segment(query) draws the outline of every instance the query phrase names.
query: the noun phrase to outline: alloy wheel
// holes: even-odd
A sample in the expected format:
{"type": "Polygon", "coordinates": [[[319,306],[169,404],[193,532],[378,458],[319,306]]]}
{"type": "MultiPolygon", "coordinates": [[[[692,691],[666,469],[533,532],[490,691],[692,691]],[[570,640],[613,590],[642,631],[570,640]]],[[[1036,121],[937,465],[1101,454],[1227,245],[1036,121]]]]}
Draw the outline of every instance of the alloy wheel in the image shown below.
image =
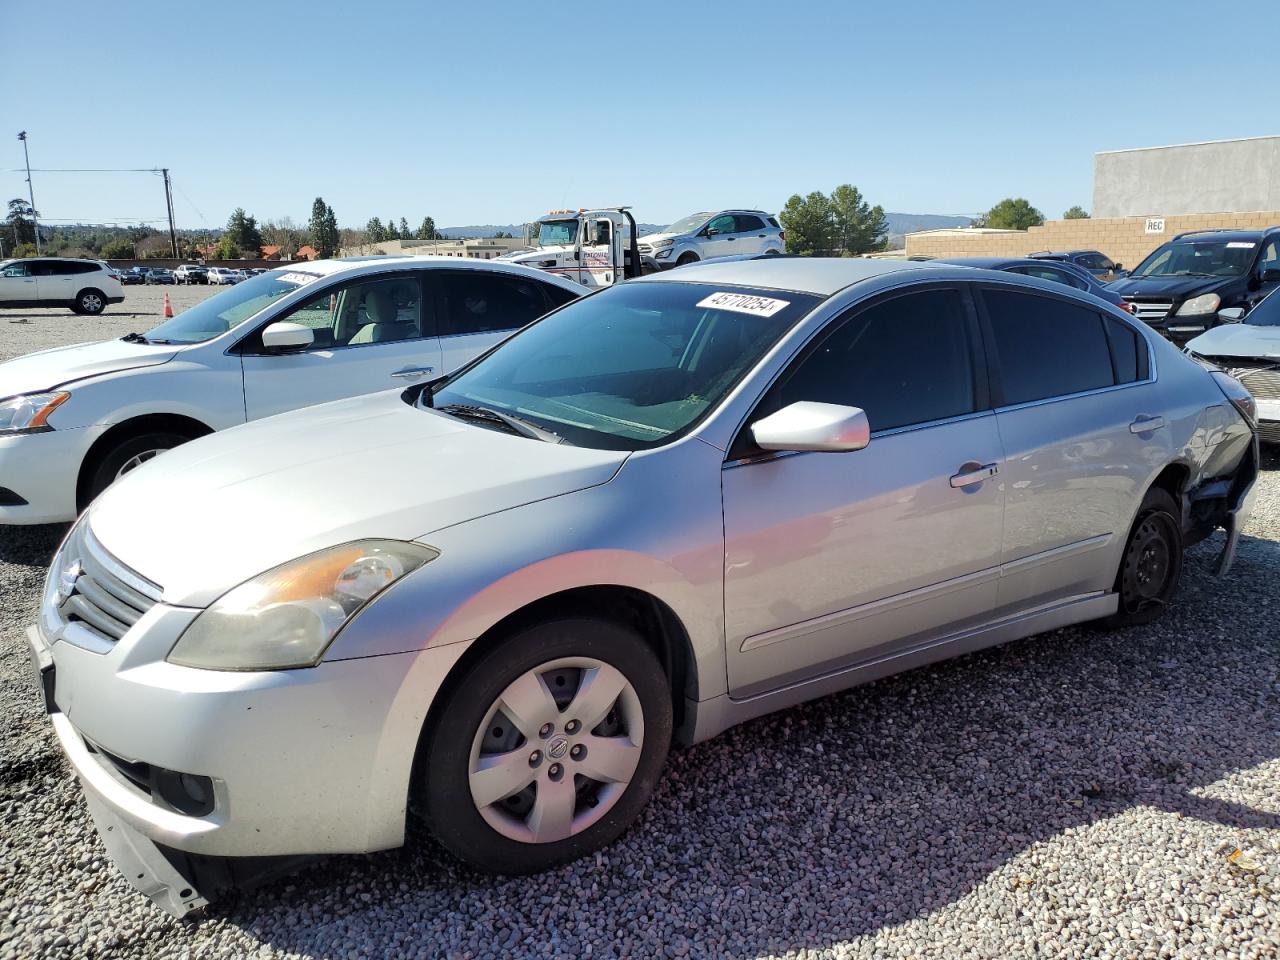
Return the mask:
{"type": "Polygon", "coordinates": [[[115,480],[118,480],[142,464],[152,459],[165,451],[162,449],[149,449],[138,453],[126,460],[121,466],[117,472],[115,480]]]}

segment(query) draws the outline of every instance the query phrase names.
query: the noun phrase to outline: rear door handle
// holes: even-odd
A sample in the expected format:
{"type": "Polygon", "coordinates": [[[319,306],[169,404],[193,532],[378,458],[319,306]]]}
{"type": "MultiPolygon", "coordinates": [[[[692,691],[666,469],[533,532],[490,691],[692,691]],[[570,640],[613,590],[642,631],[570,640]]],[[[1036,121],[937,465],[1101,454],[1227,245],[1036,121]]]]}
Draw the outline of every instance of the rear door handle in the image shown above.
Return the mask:
{"type": "Polygon", "coordinates": [[[998,472],[998,465],[994,463],[982,464],[975,462],[969,462],[962,466],[960,472],[950,477],[950,486],[954,488],[961,488],[982,482],[995,476],[998,472]]]}
{"type": "Polygon", "coordinates": [[[1130,432],[1134,434],[1141,434],[1150,432],[1164,427],[1165,423],[1164,418],[1160,416],[1139,415],[1129,426],[1130,432]]]}
{"type": "Polygon", "coordinates": [[[434,372],[434,367],[426,366],[428,367],[412,367],[404,368],[393,372],[389,375],[396,378],[416,378],[430,374],[434,372]]]}

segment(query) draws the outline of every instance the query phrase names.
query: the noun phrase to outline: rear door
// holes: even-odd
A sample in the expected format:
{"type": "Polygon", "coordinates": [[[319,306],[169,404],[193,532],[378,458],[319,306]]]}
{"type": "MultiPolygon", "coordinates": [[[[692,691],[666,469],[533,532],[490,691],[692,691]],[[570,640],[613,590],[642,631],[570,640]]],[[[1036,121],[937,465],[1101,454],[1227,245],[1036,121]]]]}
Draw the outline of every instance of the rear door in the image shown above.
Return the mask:
{"type": "Polygon", "coordinates": [[[442,366],[441,373],[450,373],[524,326],[572,297],[556,286],[525,277],[482,269],[466,270],[430,270],[428,280],[437,317],[442,366]]]}
{"type": "Polygon", "coordinates": [[[288,313],[273,317],[269,322],[287,321],[311,327],[316,340],[308,350],[273,354],[262,347],[261,327],[241,345],[246,417],[251,420],[309,405],[411,384],[440,375],[441,351],[430,309],[424,309],[421,279],[422,270],[400,274],[367,276],[325,288],[288,313]]]}
{"type": "Polygon", "coordinates": [[[1153,379],[1147,342],[1126,322],[1068,297],[992,285],[981,288],[980,299],[999,428],[1006,455],[1006,497],[999,599],[1002,608],[1023,608],[1112,588],[1120,548],[1154,465],[1170,460],[1170,431],[1160,416],[1162,404],[1153,379]]]}
{"type": "Polygon", "coordinates": [[[857,452],[756,454],[741,437],[722,473],[725,538],[725,617],[730,695],[742,697],[875,658],[986,619],[995,604],[1001,541],[1003,455],[994,415],[990,410],[975,319],[963,289],[940,287],[891,296],[841,316],[803,352],[766,395],[746,425],[797,401],[807,400],[863,407],[873,430],[870,445],[857,452]]]}
{"type": "Polygon", "coordinates": [[[735,248],[732,252],[736,254],[755,254],[763,252],[767,235],[763,218],[753,214],[734,214],[735,228],[734,242],[735,248]]]}

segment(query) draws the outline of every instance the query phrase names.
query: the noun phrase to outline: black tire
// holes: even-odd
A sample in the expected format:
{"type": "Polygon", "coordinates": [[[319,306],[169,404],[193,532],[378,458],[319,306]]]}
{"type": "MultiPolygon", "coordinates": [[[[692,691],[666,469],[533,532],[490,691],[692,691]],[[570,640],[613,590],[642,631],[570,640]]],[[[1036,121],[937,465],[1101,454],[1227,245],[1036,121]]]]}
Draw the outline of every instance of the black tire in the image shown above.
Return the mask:
{"type": "Polygon", "coordinates": [[[690,253],[685,253],[679,257],[676,263],[677,267],[699,262],[700,258],[696,254],[690,253]]]}
{"type": "Polygon", "coordinates": [[[117,479],[122,468],[136,457],[144,456],[151,451],[166,451],[193,439],[188,435],[167,431],[155,431],[129,437],[100,457],[91,469],[83,501],[77,507],[81,511],[117,479]]]}
{"type": "Polygon", "coordinates": [[[103,312],[107,303],[106,295],[101,291],[94,288],[88,288],[77,293],[72,310],[78,314],[94,316],[99,315],[103,312]]]}
{"type": "Polygon", "coordinates": [[[514,875],[537,872],[586,855],[615,841],[634,821],[646,805],[661,774],[669,748],[672,728],[671,694],[668,679],[652,650],[634,630],[603,620],[573,617],[531,626],[498,643],[467,667],[445,696],[420,749],[414,783],[415,808],[439,842],[461,861],[485,872],[514,875]],[[486,821],[472,798],[469,779],[473,745],[492,707],[510,684],[542,665],[570,657],[590,658],[610,665],[622,673],[637,695],[644,727],[640,759],[625,789],[598,820],[564,839],[545,843],[526,842],[503,835],[486,821]]]}
{"type": "Polygon", "coordinates": [[[1146,494],[1125,544],[1114,588],[1119,598],[1119,608],[1115,614],[1099,622],[1101,626],[1109,628],[1134,626],[1150,623],[1160,616],[1176,592],[1182,568],[1184,547],[1178,504],[1168,492],[1154,487],[1146,494]]]}

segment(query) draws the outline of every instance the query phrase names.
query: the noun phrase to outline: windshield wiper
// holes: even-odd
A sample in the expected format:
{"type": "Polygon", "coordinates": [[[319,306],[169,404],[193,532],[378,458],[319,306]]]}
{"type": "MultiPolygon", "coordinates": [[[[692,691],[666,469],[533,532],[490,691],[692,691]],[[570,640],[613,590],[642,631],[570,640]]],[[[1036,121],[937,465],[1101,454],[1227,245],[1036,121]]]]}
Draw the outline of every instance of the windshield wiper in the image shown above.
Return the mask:
{"type": "Polygon", "coordinates": [[[559,435],[541,428],[524,419],[489,408],[465,404],[450,404],[438,409],[443,412],[462,418],[487,421],[500,424],[508,428],[512,433],[529,438],[557,444],[567,443],[559,435]]]}

